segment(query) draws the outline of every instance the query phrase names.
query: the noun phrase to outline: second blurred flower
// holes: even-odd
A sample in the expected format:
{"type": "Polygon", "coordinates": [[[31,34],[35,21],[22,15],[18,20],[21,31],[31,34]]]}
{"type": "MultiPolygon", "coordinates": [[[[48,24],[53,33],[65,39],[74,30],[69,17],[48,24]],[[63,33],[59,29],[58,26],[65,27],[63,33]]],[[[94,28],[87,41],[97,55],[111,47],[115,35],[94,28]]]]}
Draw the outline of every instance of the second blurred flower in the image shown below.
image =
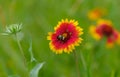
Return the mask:
{"type": "Polygon", "coordinates": [[[120,43],[119,39],[120,41],[120,36],[119,32],[115,29],[113,28],[112,23],[111,21],[107,20],[100,19],[100,21],[99,19],[95,27],[94,25],[90,26],[90,32],[95,39],[98,40],[102,39],[104,37],[108,38],[107,39],[107,46],[109,47],[113,46],[114,41],[115,42],[120,43]]]}

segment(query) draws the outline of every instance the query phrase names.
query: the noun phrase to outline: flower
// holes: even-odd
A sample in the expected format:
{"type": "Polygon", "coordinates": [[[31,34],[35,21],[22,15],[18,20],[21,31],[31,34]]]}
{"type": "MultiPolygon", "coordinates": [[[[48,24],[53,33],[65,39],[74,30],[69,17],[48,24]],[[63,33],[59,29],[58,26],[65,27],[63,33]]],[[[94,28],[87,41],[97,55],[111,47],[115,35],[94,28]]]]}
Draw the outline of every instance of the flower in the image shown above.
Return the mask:
{"type": "Polygon", "coordinates": [[[107,39],[107,45],[108,47],[112,47],[114,42],[116,42],[120,44],[120,40],[119,42],[120,38],[120,36],[119,32],[115,29],[113,28],[112,23],[111,21],[107,20],[100,19],[99,21],[98,19],[97,26],[93,26],[95,25],[90,26],[90,32],[95,39],[98,40],[102,39],[104,37],[108,38],[107,39]]]}
{"type": "Polygon", "coordinates": [[[47,39],[50,40],[49,46],[50,44],[50,49],[57,54],[61,54],[63,52],[68,53],[73,52],[71,51],[75,49],[75,46],[79,46],[80,42],[81,44],[82,38],[78,37],[82,34],[83,34],[82,30],[84,30],[78,26],[78,22],[74,20],[67,21],[69,20],[67,19],[63,20],[62,18],[62,21],[58,23],[58,25],[54,28],[55,32],[51,33],[53,32],[49,32],[48,35],[47,39]]]}
{"type": "Polygon", "coordinates": [[[104,9],[96,8],[88,12],[88,18],[91,20],[96,20],[100,18],[105,15],[105,10],[104,9]]]}
{"type": "Polygon", "coordinates": [[[22,24],[12,24],[6,27],[6,31],[3,33],[1,34],[4,35],[8,35],[15,34],[21,31],[22,27],[22,24]]]}

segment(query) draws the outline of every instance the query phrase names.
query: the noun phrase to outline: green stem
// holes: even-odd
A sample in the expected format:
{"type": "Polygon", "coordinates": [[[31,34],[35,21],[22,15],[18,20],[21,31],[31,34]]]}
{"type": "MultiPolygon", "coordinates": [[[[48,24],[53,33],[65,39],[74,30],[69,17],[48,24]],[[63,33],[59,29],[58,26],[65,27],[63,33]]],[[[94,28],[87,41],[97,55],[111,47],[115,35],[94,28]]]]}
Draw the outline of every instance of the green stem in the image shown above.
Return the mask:
{"type": "Polygon", "coordinates": [[[27,66],[26,60],[22,47],[20,43],[20,39],[19,41],[18,37],[16,33],[15,35],[17,42],[19,48],[22,56],[23,57],[24,65],[27,66]]]}
{"type": "Polygon", "coordinates": [[[83,66],[85,71],[87,71],[87,68],[85,60],[83,55],[81,51],[80,54],[80,55],[83,66]]]}
{"type": "Polygon", "coordinates": [[[28,72],[26,59],[24,53],[19,39],[16,33],[15,35],[17,42],[19,48],[24,62],[24,65],[26,68],[27,73],[26,76],[29,77],[29,73],[28,72]]]}
{"type": "Polygon", "coordinates": [[[76,53],[76,51],[73,52],[74,54],[76,66],[76,69],[78,77],[80,77],[80,73],[79,66],[78,57],[76,53]]]}
{"type": "Polygon", "coordinates": [[[80,52],[80,55],[81,61],[83,65],[84,69],[86,73],[85,76],[88,77],[89,77],[89,75],[87,69],[86,61],[85,60],[82,52],[80,52]]]}
{"type": "Polygon", "coordinates": [[[111,75],[111,77],[115,77],[115,72],[116,71],[112,70],[111,75]]]}

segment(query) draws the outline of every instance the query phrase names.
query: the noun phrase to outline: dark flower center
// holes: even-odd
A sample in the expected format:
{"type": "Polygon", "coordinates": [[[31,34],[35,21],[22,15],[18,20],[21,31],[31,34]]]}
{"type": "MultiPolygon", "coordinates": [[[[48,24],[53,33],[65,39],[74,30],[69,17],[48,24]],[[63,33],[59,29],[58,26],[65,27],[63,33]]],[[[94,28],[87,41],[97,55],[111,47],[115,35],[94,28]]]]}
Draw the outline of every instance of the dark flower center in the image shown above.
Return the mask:
{"type": "Polygon", "coordinates": [[[71,33],[67,32],[65,32],[57,36],[57,39],[63,43],[64,43],[70,39],[71,35],[71,33]]]}
{"type": "Polygon", "coordinates": [[[101,30],[103,34],[104,35],[108,37],[112,35],[113,31],[113,28],[112,27],[107,25],[103,25],[101,30]]]}

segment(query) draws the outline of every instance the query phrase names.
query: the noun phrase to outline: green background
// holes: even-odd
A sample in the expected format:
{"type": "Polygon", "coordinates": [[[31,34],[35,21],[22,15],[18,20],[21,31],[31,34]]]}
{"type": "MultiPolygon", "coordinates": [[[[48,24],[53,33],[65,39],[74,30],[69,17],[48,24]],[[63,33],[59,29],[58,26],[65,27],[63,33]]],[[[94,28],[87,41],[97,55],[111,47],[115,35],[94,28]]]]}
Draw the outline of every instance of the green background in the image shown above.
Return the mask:
{"type": "MultiPolygon", "coordinates": [[[[95,41],[89,33],[88,29],[90,25],[95,23],[94,21],[90,21],[87,16],[88,11],[89,11],[97,7],[99,8],[103,8],[107,10],[107,15],[102,18],[104,18],[112,21],[114,25],[115,28],[119,31],[120,31],[120,1],[118,0],[0,0],[0,30],[1,34],[5,29],[5,26],[12,24],[18,23],[22,23],[23,27],[22,31],[24,34],[24,36],[21,42],[28,65],[30,62],[30,53],[28,52],[29,46],[29,40],[31,37],[33,44],[33,53],[38,62],[45,62],[44,66],[43,67],[39,72],[39,77],[77,77],[74,58],[73,53],[68,54],[64,53],[59,55],[57,55],[50,50],[49,46],[49,42],[47,39],[48,32],[54,31],[54,28],[61,19],[69,18],[67,19],[71,20],[69,19],[74,19],[78,21],[80,26],[84,29],[84,33],[81,37],[84,39],[81,44],[80,46],[76,47],[76,51],[78,56],[79,64],[79,68],[81,77],[120,77],[120,45],[115,45],[113,48],[109,49],[106,48],[106,40],[103,40],[99,42],[95,41]],[[84,58],[86,65],[83,65],[83,63],[81,59],[81,53],[84,58]]],[[[18,77],[17,74],[21,77],[26,77],[26,73],[21,54],[17,44],[13,36],[4,36],[0,35],[0,77],[7,77],[13,75],[15,75],[12,77],[18,77]]],[[[34,64],[36,63],[32,63],[32,67],[34,64]]]]}

